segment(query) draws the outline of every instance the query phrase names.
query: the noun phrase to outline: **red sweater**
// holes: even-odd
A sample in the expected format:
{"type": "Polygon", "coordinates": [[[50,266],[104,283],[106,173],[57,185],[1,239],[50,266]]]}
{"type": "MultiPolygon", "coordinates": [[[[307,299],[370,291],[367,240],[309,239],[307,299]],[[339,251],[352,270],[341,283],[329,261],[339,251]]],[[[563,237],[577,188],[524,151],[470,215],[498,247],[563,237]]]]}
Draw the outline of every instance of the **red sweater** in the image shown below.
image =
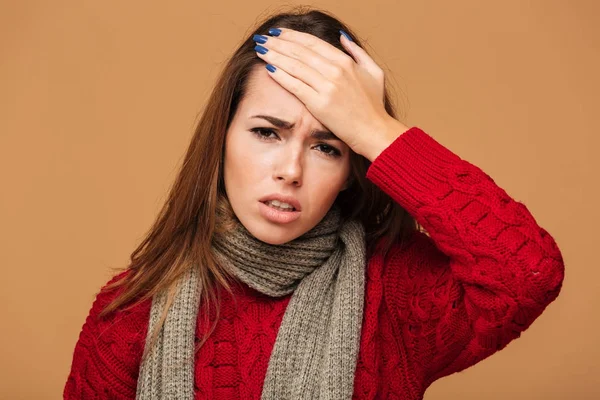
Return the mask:
{"type": "MultiPolygon", "coordinates": [[[[376,158],[368,169],[367,177],[396,201],[422,225],[429,235],[419,232],[410,239],[406,248],[393,247],[385,259],[376,252],[368,261],[366,272],[365,304],[359,355],[354,382],[354,399],[421,399],[429,385],[437,379],[465,369],[486,358],[520,336],[559,294],[564,276],[564,265],[561,253],[551,235],[537,224],[525,205],[512,199],[482,170],[459,157],[417,127],[413,127],[401,135],[376,158]]],[[[270,298],[243,284],[236,288],[237,308],[226,291],[222,291],[222,315],[215,332],[200,350],[195,359],[195,399],[259,399],[273,345],[291,294],[281,298],[270,298]]],[[[65,399],[134,399],[140,360],[145,342],[151,302],[147,301],[129,311],[99,320],[96,315],[116,294],[99,293],[84,324],[74,351],[71,370],[64,389],[65,399]]],[[[197,335],[201,337],[208,327],[198,322],[197,335]]]]}

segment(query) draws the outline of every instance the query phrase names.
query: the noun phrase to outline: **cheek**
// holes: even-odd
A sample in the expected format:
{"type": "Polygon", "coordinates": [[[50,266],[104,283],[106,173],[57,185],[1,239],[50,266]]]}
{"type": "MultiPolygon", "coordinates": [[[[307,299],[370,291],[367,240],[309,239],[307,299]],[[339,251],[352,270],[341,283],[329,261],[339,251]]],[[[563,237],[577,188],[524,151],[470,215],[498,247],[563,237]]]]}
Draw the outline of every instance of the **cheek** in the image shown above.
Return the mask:
{"type": "Polygon", "coordinates": [[[226,185],[230,190],[237,191],[243,187],[250,186],[257,182],[258,177],[257,175],[260,171],[264,171],[264,158],[259,157],[259,152],[254,143],[245,136],[235,131],[226,143],[224,166],[224,176],[226,185]]]}
{"type": "Polygon", "coordinates": [[[319,208],[324,207],[330,207],[336,198],[346,181],[348,175],[347,168],[335,170],[328,174],[324,174],[322,169],[316,170],[313,173],[313,179],[309,180],[314,183],[310,185],[310,196],[319,204],[319,208]]]}

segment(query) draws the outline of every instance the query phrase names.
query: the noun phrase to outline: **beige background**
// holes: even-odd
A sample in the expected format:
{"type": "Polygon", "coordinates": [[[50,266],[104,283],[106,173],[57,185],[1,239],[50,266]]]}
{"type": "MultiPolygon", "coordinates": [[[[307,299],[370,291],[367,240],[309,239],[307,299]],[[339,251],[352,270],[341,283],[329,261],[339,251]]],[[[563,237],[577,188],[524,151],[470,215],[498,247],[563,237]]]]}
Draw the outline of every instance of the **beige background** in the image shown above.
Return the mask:
{"type": "MultiPolygon", "coordinates": [[[[0,348],[0,399],[59,399],[71,364],[73,348],[97,290],[109,279],[109,268],[124,265],[158,211],[193,131],[193,126],[220,67],[262,12],[275,10],[274,2],[222,1],[0,1],[0,222],[1,311],[0,348]]],[[[600,272],[597,252],[600,156],[598,114],[600,86],[600,1],[581,1],[351,1],[313,3],[333,12],[358,31],[379,63],[393,75],[400,110],[407,126],[417,125],[460,156],[483,169],[514,198],[525,203],[537,219],[556,239],[566,262],[566,276],[562,294],[522,337],[494,356],[461,373],[436,381],[426,393],[425,399],[599,399],[600,272]]]]}

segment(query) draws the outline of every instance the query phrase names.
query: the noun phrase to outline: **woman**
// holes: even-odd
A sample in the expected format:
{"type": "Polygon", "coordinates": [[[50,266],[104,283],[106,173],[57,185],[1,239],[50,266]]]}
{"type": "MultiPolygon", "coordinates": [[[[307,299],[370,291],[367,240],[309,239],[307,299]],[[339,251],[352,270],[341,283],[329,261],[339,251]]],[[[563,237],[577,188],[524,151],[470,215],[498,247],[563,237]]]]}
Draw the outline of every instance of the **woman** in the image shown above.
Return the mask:
{"type": "Polygon", "coordinates": [[[560,293],[565,266],[554,239],[536,223],[526,206],[509,197],[487,174],[441,145],[416,126],[409,129],[397,120],[385,86],[383,70],[367,55],[351,30],[328,13],[312,10],[279,14],[263,22],[237,50],[222,73],[200,121],[170,196],[149,234],[132,255],[130,265],[114,277],[97,296],[75,347],[72,366],[64,391],[64,398],[153,399],[351,399],[391,398],[420,399],[433,381],[476,364],[517,338],[560,293]]]}

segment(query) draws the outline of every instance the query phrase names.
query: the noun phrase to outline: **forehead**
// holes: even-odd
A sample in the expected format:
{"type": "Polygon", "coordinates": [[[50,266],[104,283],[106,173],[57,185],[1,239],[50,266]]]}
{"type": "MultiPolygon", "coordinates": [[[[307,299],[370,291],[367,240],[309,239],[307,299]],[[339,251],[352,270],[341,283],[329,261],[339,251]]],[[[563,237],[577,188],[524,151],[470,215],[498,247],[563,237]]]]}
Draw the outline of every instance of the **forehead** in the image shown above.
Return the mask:
{"type": "Polygon", "coordinates": [[[247,89],[239,107],[241,114],[247,117],[253,114],[259,113],[272,115],[290,121],[294,121],[304,113],[308,113],[308,111],[303,103],[291,93],[284,88],[271,77],[262,63],[253,68],[248,79],[247,89]]]}

